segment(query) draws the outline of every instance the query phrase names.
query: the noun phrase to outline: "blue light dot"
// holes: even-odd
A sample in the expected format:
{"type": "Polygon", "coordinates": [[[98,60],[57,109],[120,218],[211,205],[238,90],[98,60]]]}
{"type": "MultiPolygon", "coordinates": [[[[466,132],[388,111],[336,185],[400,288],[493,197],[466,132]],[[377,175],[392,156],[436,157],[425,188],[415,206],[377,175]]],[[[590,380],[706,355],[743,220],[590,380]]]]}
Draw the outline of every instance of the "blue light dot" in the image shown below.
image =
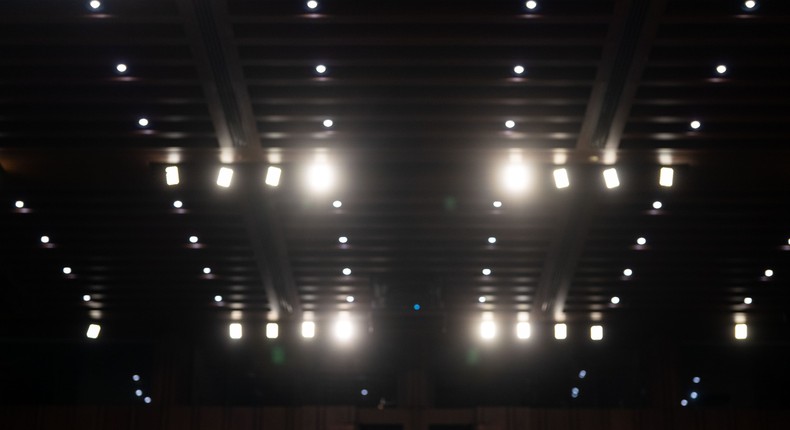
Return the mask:
{"type": "Polygon", "coordinates": [[[571,391],[571,395],[573,398],[577,398],[579,396],[580,392],[579,388],[575,387],[573,387],[571,391]]]}
{"type": "Polygon", "coordinates": [[[584,379],[585,378],[587,374],[586,370],[581,370],[578,375],[580,379],[584,379]]]}
{"type": "Polygon", "coordinates": [[[693,399],[697,399],[698,397],[698,393],[695,391],[694,391],[690,393],[690,398],[693,399]]]}
{"type": "Polygon", "coordinates": [[[699,384],[701,382],[701,378],[697,376],[695,376],[696,377],[693,377],[692,381],[694,382],[692,383],[699,384]]]}
{"type": "Polygon", "coordinates": [[[414,303],[413,308],[415,311],[419,311],[421,309],[421,305],[419,304],[415,304],[414,303]]]}
{"type": "Polygon", "coordinates": [[[367,389],[362,389],[361,391],[361,395],[363,396],[367,396],[369,392],[368,391],[367,389]]]}
{"type": "Polygon", "coordinates": [[[680,403],[682,404],[680,405],[684,407],[688,405],[688,401],[686,399],[682,399],[680,403]]]}

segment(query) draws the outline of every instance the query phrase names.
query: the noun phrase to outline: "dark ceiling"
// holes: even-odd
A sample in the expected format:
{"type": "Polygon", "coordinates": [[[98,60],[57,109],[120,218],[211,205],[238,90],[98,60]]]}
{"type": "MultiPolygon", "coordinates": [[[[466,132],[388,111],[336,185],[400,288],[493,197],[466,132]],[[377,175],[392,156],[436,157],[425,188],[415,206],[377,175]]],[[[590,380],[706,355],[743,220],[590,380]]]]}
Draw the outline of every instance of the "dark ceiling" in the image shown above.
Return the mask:
{"type": "Polygon", "coordinates": [[[612,0],[541,0],[533,11],[521,1],[323,1],[312,11],[301,1],[105,0],[96,11],[85,1],[10,1],[0,4],[0,154],[2,329],[6,342],[80,340],[91,321],[103,325],[99,341],[139,341],[159,336],[162,325],[186,337],[192,326],[225,332],[231,320],[244,323],[244,337],[264,340],[264,321],[280,321],[282,339],[296,338],[303,317],[318,321],[318,338],[329,337],[329,325],[341,311],[348,311],[361,337],[401,330],[403,336],[475,333],[484,312],[491,311],[499,329],[499,342],[516,344],[515,322],[527,312],[536,339],[550,339],[554,321],[568,321],[570,342],[589,343],[589,325],[603,324],[606,343],[626,342],[658,330],[688,342],[732,343],[734,322],[749,323],[749,342],[786,345],[790,272],[789,130],[790,116],[790,2],[762,0],[751,11],[740,1],[612,0]],[[517,192],[506,190],[501,174],[509,163],[524,163],[532,184],[517,192]],[[313,192],[304,177],[316,161],[331,166],[336,177],[324,192],[313,192]],[[265,186],[262,177],[270,164],[284,170],[279,187],[265,186]],[[562,165],[570,173],[570,188],[556,189],[551,172],[562,165]],[[673,166],[676,180],[670,189],[657,184],[660,166],[673,166]],[[228,189],[213,183],[222,164],[236,170],[228,189]],[[601,171],[616,166],[622,186],[607,190],[601,171]],[[180,184],[165,185],[165,167],[179,166],[180,184]]]}

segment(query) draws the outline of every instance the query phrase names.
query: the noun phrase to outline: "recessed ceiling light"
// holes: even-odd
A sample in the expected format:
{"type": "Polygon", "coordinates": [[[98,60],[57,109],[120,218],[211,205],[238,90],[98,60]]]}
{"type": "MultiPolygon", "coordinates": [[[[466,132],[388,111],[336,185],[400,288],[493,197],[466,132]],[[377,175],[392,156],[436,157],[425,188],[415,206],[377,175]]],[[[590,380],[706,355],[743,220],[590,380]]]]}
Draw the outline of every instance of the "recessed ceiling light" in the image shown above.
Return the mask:
{"type": "Polygon", "coordinates": [[[87,294],[83,295],[83,300],[84,302],[88,302],[91,301],[91,296],[87,294]]]}
{"type": "Polygon", "coordinates": [[[350,275],[351,275],[352,272],[350,268],[344,268],[342,271],[343,274],[347,276],[350,275]]]}
{"type": "Polygon", "coordinates": [[[101,6],[101,2],[97,0],[93,0],[89,2],[89,7],[94,10],[96,10],[100,8],[101,6]]]}
{"type": "Polygon", "coordinates": [[[342,207],[342,202],[338,200],[335,200],[332,205],[334,206],[332,207],[338,208],[342,207]]]}
{"type": "Polygon", "coordinates": [[[332,186],[334,174],[330,166],[324,163],[318,163],[311,166],[308,172],[308,180],[312,189],[318,191],[324,191],[328,189],[332,186]]]}
{"type": "Polygon", "coordinates": [[[325,119],[323,122],[323,126],[327,128],[331,128],[333,125],[333,120],[329,119],[325,119]]]}
{"type": "Polygon", "coordinates": [[[278,338],[279,334],[279,327],[277,323],[276,323],[271,322],[266,324],[266,337],[269,339],[274,339],[278,338]]]}
{"type": "Polygon", "coordinates": [[[719,64],[721,65],[717,65],[716,70],[717,73],[721,75],[725,74],[727,71],[727,66],[723,64],[719,64]]]}
{"type": "Polygon", "coordinates": [[[603,338],[603,327],[600,325],[593,325],[590,329],[590,334],[591,340],[598,341],[602,340],[603,338]]]}
{"type": "Polygon", "coordinates": [[[691,121],[690,126],[692,129],[696,130],[700,128],[701,126],[701,122],[697,120],[693,120],[695,121],[691,121]]]}
{"type": "Polygon", "coordinates": [[[301,327],[301,334],[303,338],[315,338],[316,328],[315,323],[312,321],[303,321],[301,327]]]}
{"type": "Polygon", "coordinates": [[[223,298],[221,295],[215,295],[214,297],[214,301],[218,303],[221,302],[222,302],[223,298]]]}
{"type": "Polygon", "coordinates": [[[698,392],[694,391],[691,391],[689,397],[693,400],[695,400],[699,397],[698,392]]]}
{"type": "Polygon", "coordinates": [[[128,69],[127,65],[123,63],[118,63],[115,68],[117,72],[121,73],[125,73],[128,69]]]}
{"type": "Polygon", "coordinates": [[[735,325],[734,330],[734,337],[739,340],[747,339],[748,335],[748,328],[747,324],[743,323],[740,323],[735,325]]]}
{"type": "Polygon", "coordinates": [[[135,390],[135,395],[138,397],[142,397],[143,393],[144,392],[140,389],[136,389],[138,390],[135,390]]]}
{"type": "Polygon", "coordinates": [[[515,127],[515,122],[512,120],[507,120],[505,123],[506,128],[511,129],[515,127]]]}
{"type": "Polygon", "coordinates": [[[561,189],[569,187],[570,184],[567,169],[562,168],[554,170],[553,175],[555,183],[556,188],[561,189]]]}
{"type": "Polygon", "coordinates": [[[367,396],[369,393],[367,389],[362,389],[360,392],[361,395],[363,396],[367,396]]]}
{"type": "Polygon", "coordinates": [[[72,273],[72,268],[67,266],[65,268],[64,266],[62,270],[63,274],[64,274],[68,275],[72,273]]]}
{"type": "Polygon", "coordinates": [[[662,208],[663,205],[662,202],[658,201],[654,201],[652,205],[653,208],[657,210],[662,208]]]}
{"type": "Polygon", "coordinates": [[[198,237],[193,235],[189,237],[189,242],[194,244],[198,242],[198,237]]]}
{"type": "Polygon", "coordinates": [[[229,335],[231,339],[241,339],[242,337],[242,327],[240,323],[231,323],[229,326],[229,335]]]}
{"type": "Polygon", "coordinates": [[[572,387],[571,392],[571,397],[574,398],[578,398],[580,394],[580,389],[577,387],[572,387]]]}
{"type": "Polygon", "coordinates": [[[140,375],[136,374],[135,374],[132,376],[132,380],[135,382],[139,382],[141,378],[140,379],[140,375]]]}
{"type": "Polygon", "coordinates": [[[587,375],[587,371],[583,369],[580,371],[578,375],[579,379],[584,379],[587,375]]]}
{"type": "Polygon", "coordinates": [[[495,244],[497,240],[495,236],[494,238],[493,236],[488,238],[488,243],[493,244],[495,244]]]}
{"type": "Polygon", "coordinates": [[[98,338],[99,334],[101,330],[101,326],[97,324],[90,324],[86,333],[86,336],[89,338],[94,339],[98,338]]]}
{"type": "Polygon", "coordinates": [[[485,296],[481,296],[478,298],[478,302],[481,303],[485,303],[487,299],[486,298],[485,296]]]}
{"type": "Polygon", "coordinates": [[[150,404],[152,401],[151,397],[148,397],[148,396],[144,398],[144,402],[147,404],[150,404]]]}
{"type": "Polygon", "coordinates": [[[315,71],[319,74],[322,74],[326,73],[327,69],[326,65],[320,64],[315,67],[315,71]]]}
{"type": "Polygon", "coordinates": [[[490,275],[491,273],[491,269],[487,268],[483,268],[485,269],[482,269],[482,274],[486,276],[490,275]]]}
{"type": "Polygon", "coordinates": [[[772,277],[774,275],[774,271],[771,269],[766,269],[764,273],[766,277],[772,277]]]}
{"type": "Polygon", "coordinates": [[[744,7],[749,10],[755,9],[757,5],[757,2],[753,0],[748,0],[744,2],[744,7]]]}
{"type": "Polygon", "coordinates": [[[173,203],[173,207],[176,208],[182,208],[183,204],[183,202],[179,200],[175,200],[173,203]]]}
{"type": "Polygon", "coordinates": [[[342,236],[338,238],[338,241],[342,244],[343,244],[347,243],[348,239],[347,237],[343,236],[342,236]]]}
{"type": "Polygon", "coordinates": [[[697,376],[696,376],[692,378],[692,382],[696,384],[699,384],[701,382],[701,378],[697,376]]]}
{"type": "Polygon", "coordinates": [[[528,339],[531,334],[531,327],[529,322],[521,321],[516,324],[516,334],[518,339],[528,339]]]}
{"type": "Polygon", "coordinates": [[[216,180],[217,185],[222,187],[227,188],[231,185],[232,178],[234,173],[233,169],[226,167],[221,167],[218,173],[217,182],[216,180]]]}
{"type": "Polygon", "coordinates": [[[749,305],[750,303],[751,305],[753,301],[751,297],[745,297],[743,303],[749,305]]]}
{"type": "Polygon", "coordinates": [[[628,268],[627,268],[623,270],[623,275],[627,277],[633,276],[632,275],[633,273],[632,269],[628,268]]]}
{"type": "Polygon", "coordinates": [[[519,65],[518,65],[513,68],[514,73],[520,75],[524,73],[525,72],[525,68],[523,66],[519,65]]]}
{"type": "Polygon", "coordinates": [[[615,168],[610,168],[603,171],[604,180],[605,180],[606,187],[610,189],[618,187],[620,183],[617,172],[615,168]]]}
{"type": "Polygon", "coordinates": [[[351,303],[353,303],[355,299],[354,296],[350,295],[346,297],[346,302],[351,303]]]}
{"type": "Polygon", "coordinates": [[[480,327],[480,334],[482,338],[488,340],[493,339],[496,335],[496,324],[492,321],[482,321],[480,327]]]}
{"type": "Polygon", "coordinates": [[[166,183],[170,186],[179,184],[180,179],[179,178],[179,170],[177,166],[169,166],[165,168],[166,178],[166,183]]]}
{"type": "Polygon", "coordinates": [[[530,0],[526,2],[525,5],[527,9],[532,10],[536,9],[538,5],[536,1],[532,0],[530,0]]]}
{"type": "Polygon", "coordinates": [[[146,127],[149,125],[149,121],[147,118],[143,117],[138,119],[138,125],[141,127],[146,127]]]}
{"type": "Polygon", "coordinates": [[[682,399],[680,403],[682,405],[680,406],[686,407],[688,404],[688,400],[684,399],[682,399]]]}
{"type": "Polygon", "coordinates": [[[40,237],[40,242],[44,244],[46,244],[50,242],[50,237],[45,235],[40,237]]]}
{"type": "Polygon", "coordinates": [[[203,269],[203,273],[206,274],[210,274],[212,270],[211,269],[210,267],[204,267],[203,269]]]}
{"type": "Polygon", "coordinates": [[[512,191],[520,191],[526,189],[528,182],[528,171],[525,165],[515,163],[507,165],[504,171],[504,183],[507,188],[512,191]]]}
{"type": "Polygon", "coordinates": [[[637,242],[638,245],[645,245],[646,243],[646,239],[643,237],[639,237],[636,242],[637,242]]]}
{"type": "MultiPolygon", "coordinates": [[[[502,207],[502,202],[500,201],[495,201],[494,200],[493,205],[495,208],[499,208],[502,207]]],[[[790,240],[789,238],[789,242],[790,244],[790,240]]]]}
{"type": "Polygon", "coordinates": [[[313,10],[317,8],[318,6],[318,2],[314,0],[309,0],[311,1],[307,1],[306,5],[309,9],[313,10]]]}
{"type": "Polygon", "coordinates": [[[557,323],[554,327],[554,335],[555,339],[560,340],[566,339],[567,337],[567,328],[566,324],[562,323],[557,323]]]}
{"type": "Polygon", "coordinates": [[[350,341],[354,334],[354,327],[351,322],[351,321],[346,318],[342,317],[336,321],[334,327],[334,334],[336,339],[342,342],[350,341]]]}
{"type": "Polygon", "coordinates": [[[659,185],[665,187],[672,187],[673,184],[674,172],[673,168],[667,167],[662,167],[660,170],[659,181],[659,185]]]}
{"type": "Polygon", "coordinates": [[[24,202],[20,200],[17,200],[15,203],[15,207],[20,209],[23,208],[24,208],[24,202]]]}
{"type": "Polygon", "coordinates": [[[616,305],[620,303],[620,298],[616,296],[613,296],[611,299],[611,303],[616,305]]]}
{"type": "Polygon", "coordinates": [[[279,186],[280,178],[282,173],[282,169],[276,166],[269,166],[265,178],[265,184],[275,187],[279,186]]]}

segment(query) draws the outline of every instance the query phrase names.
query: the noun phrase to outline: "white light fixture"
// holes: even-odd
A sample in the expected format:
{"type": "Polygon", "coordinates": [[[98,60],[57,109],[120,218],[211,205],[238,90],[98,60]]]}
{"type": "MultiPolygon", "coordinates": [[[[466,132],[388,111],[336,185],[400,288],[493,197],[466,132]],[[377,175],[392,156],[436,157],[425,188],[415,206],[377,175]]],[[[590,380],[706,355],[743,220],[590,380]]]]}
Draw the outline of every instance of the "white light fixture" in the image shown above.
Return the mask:
{"type": "Polygon", "coordinates": [[[183,204],[183,202],[179,200],[175,200],[173,203],[173,207],[178,209],[182,208],[183,204]]]}
{"type": "Polygon", "coordinates": [[[615,168],[610,168],[603,171],[604,180],[605,180],[606,187],[610,189],[618,187],[620,183],[617,172],[615,168]]]}
{"type": "Polygon", "coordinates": [[[774,271],[771,269],[766,269],[764,273],[765,277],[772,277],[774,275],[774,271]]]}
{"type": "Polygon", "coordinates": [[[348,242],[348,238],[344,236],[342,236],[338,238],[339,243],[344,244],[346,244],[348,242]]]}
{"type": "Polygon", "coordinates": [[[323,126],[327,128],[331,128],[333,125],[333,120],[329,119],[325,119],[323,122],[323,126]]]}
{"type": "Polygon", "coordinates": [[[198,238],[198,237],[193,235],[189,237],[189,242],[193,244],[197,243],[199,239],[198,238]]]}
{"type": "Polygon", "coordinates": [[[25,208],[24,207],[24,202],[20,200],[17,200],[15,203],[15,207],[19,209],[25,208]]]}
{"type": "Polygon", "coordinates": [[[144,401],[146,404],[150,404],[152,401],[151,397],[146,397],[145,396],[144,401]]]}
{"type": "Polygon", "coordinates": [[[135,382],[139,382],[141,378],[140,379],[140,375],[136,374],[135,374],[132,376],[132,380],[135,382]]]}
{"type": "Polygon", "coordinates": [[[346,298],[346,302],[351,303],[353,303],[355,301],[355,297],[351,295],[348,295],[346,298]]]}
{"type": "Polygon", "coordinates": [[[222,302],[223,301],[223,297],[220,295],[215,295],[214,297],[214,301],[218,303],[222,302]]]}
{"type": "Polygon", "coordinates": [[[716,72],[721,75],[725,74],[727,71],[727,66],[722,64],[721,64],[716,67],[716,72]]]}
{"type": "Polygon", "coordinates": [[[567,338],[567,325],[563,323],[557,323],[554,327],[554,335],[555,339],[559,340],[563,340],[567,338]]]}
{"type": "Polygon", "coordinates": [[[698,399],[699,396],[698,392],[694,391],[692,391],[689,396],[692,400],[694,400],[698,399]]]}
{"type": "Polygon", "coordinates": [[[275,187],[279,185],[280,178],[282,173],[282,169],[278,167],[274,166],[269,166],[265,178],[265,184],[275,187]]]}
{"type": "Polygon", "coordinates": [[[117,72],[121,73],[125,73],[128,69],[127,65],[123,63],[118,63],[115,68],[117,72]]]}
{"type": "Polygon", "coordinates": [[[481,303],[485,303],[487,300],[485,296],[481,296],[478,298],[478,302],[481,303]]]}
{"type": "Polygon", "coordinates": [[[68,275],[72,273],[72,271],[71,267],[66,266],[65,268],[64,266],[62,270],[63,274],[68,275]]]}
{"type": "Polygon", "coordinates": [[[239,323],[231,323],[229,326],[229,337],[232,339],[241,339],[242,337],[242,325],[239,323]]]}
{"type": "Polygon", "coordinates": [[[512,120],[507,120],[505,123],[506,128],[511,129],[515,127],[515,122],[512,120]]]}
{"type": "Polygon", "coordinates": [[[530,323],[525,321],[521,321],[516,324],[516,335],[518,339],[528,339],[531,335],[531,327],[530,323]]]}
{"type": "Polygon", "coordinates": [[[488,238],[488,243],[491,244],[495,244],[497,241],[496,237],[492,237],[494,236],[488,238]]]}
{"type": "Polygon", "coordinates": [[[701,382],[701,378],[697,376],[696,376],[692,378],[692,382],[696,384],[699,384],[701,382]]]}
{"type": "Polygon", "coordinates": [[[682,407],[686,407],[688,404],[688,400],[684,399],[682,399],[680,403],[682,407]]]}
{"type": "Polygon", "coordinates": [[[308,173],[308,182],[312,189],[316,191],[326,191],[331,187],[333,180],[333,170],[326,164],[322,163],[318,163],[311,166],[308,173]]]}
{"type": "Polygon", "coordinates": [[[277,323],[275,323],[269,322],[271,323],[267,323],[265,332],[268,339],[274,339],[278,338],[279,334],[279,327],[277,323]]]}
{"type": "Polygon", "coordinates": [[[337,339],[344,342],[348,341],[352,338],[354,334],[354,330],[353,326],[351,322],[348,318],[344,316],[340,316],[338,320],[335,322],[334,329],[334,334],[337,339]]]}
{"type": "Polygon", "coordinates": [[[603,338],[603,327],[600,325],[593,325],[590,329],[590,334],[591,340],[598,341],[602,340],[603,338]]]}
{"type": "Polygon", "coordinates": [[[554,179],[556,188],[561,189],[569,187],[570,183],[568,174],[567,169],[563,168],[555,169],[553,172],[554,179]]]}
{"type": "MultiPolygon", "coordinates": [[[[500,201],[494,201],[493,203],[493,207],[497,208],[501,208],[502,206],[502,202],[500,201]]],[[[790,240],[789,241],[790,243],[790,240]]]]}
{"type": "Polygon", "coordinates": [[[740,324],[735,324],[734,331],[734,335],[735,339],[742,340],[747,338],[748,336],[748,328],[747,324],[743,323],[738,323],[740,324]]]}
{"type": "Polygon", "coordinates": [[[209,275],[212,271],[210,267],[204,267],[203,269],[203,273],[208,275],[208,273],[209,275]]]}
{"type": "Polygon", "coordinates": [[[757,7],[757,2],[753,0],[748,0],[744,2],[744,7],[747,9],[751,10],[757,7]]]}
{"type": "Polygon", "coordinates": [[[86,333],[87,338],[95,339],[99,336],[101,330],[101,326],[97,324],[90,324],[86,333]]]}
{"type": "Polygon", "coordinates": [[[166,181],[167,185],[171,186],[179,184],[179,171],[177,166],[170,166],[165,168],[166,177],[166,181]]]}
{"type": "Polygon", "coordinates": [[[643,237],[639,237],[636,241],[637,244],[641,246],[646,244],[646,239],[643,237]]]}
{"type": "Polygon", "coordinates": [[[690,126],[692,129],[696,130],[700,128],[701,126],[701,122],[697,120],[693,120],[695,121],[691,121],[690,126]]]}
{"type": "Polygon", "coordinates": [[[753,303],[753,301],[751,297],[745,297],[743,303],[747,305],[749,305],[753,303]]]}
{"type": "Polygon", "coordinates": [[[335,200],[332,205],[333,205],[334,208],[338,208],[342,207],[342,202],[338,200],[335,200]]]}
{"type": "Polygon", "coordinates": [[[633,275],[633,273],[632,269],[628,268],[627,268],[623,270],[623,275],[627,277],[629,277],[633,275]]]}
{"type": "Polygon", "coordinates": [[[613,296],[611,299],[611,303],[616,305],[620,303],[620,298],[617,296],[613,296]]]}
{"type": "Polygon", "coordinates": [[[518,75],[520,75],[524,73],[525,72],[525,68],[524,67],[520,65],[516,65],[513,69],[514,73],[518,75]]]}
{"type": "Polygon", "coordinates": [[[140,389],[136,389],[138,390],[135,390],[135,395],[138,397],[142,397],[143,393],[144,392],[140,389]]]}
{"type": "Polygon", "coordinates": [[[312,321],[303,321],[301,327],[301,334],[303,338],[311,339],[315,337],[316,329],[315,323],[312,321]]]}
{"type": "Polygon", "coordinates": [[[487,268],[483,268],[485,269],[482,269],[482,274],[486,276],[490,275],[492,273],[491,269],[487,268]]]}
{"type": "Polygon", "coordinates": [[[659,185],[665,187],[672,187],[673,183],[674,171],[672,168],[666,167],[662,167],[660,170],[659,185]]]}
{"type": "Polygon", "coordinates": [[[91,296],[87,294],[83,295],[83,300],[84,302],[88,302],[91,301],[91,296]]]}
{"type": "Polygon", "coordinates": [[[350,276],[352,272],[350,268],[344,268],[342,271],[343,275],[350,276]]]}
{"type": "Polygon", "coordinates": [[[50,242],[50,237],[45,235],[40,237],[40,242],[44,244],[46,244],[50,242]]]}
{"type": "Polygon", "coordinates": [[[488,340],[493,339],[496,335],[496,325],[494,321],[482,321],[480,324],[480,334],[483,339],[488,340]]]}
{"type": "Polygon", "coordinates": [[[530,10],[533,10],[537,8],[537,2],[533,0],[530,0],[525,3],[526,8],[530,10]]]}
{"type": "Polygon", "coordinates": [[[309,0],[311,1],[307,1],[306,5],[309,9],[313,10],[317,8],[318,6],[318,2],[314,0],[309,0]]]}
{"type": "Polygon", "coordinates": [[[657,210],[662,208],[663,205],[661,201],[654,201],[652,205],[653,208],[657,210]]]}
{"type": "Polygon", "coordinates": [[[89,7],[94,10],[98,10],[101,6],[101,2],[97,0],[93,0],[89,2],[89,7]]]}
{"type": "Polygon", "coordinates": [[[138,125],[141,127],[146,127],[149,125],[149,121],[148,119],[143,117],[138,119],[138,125]]]}
{"type": "Polygon", "coordinates": [[[315,67],[315,69],[316,73],[321,74],[322,74],[326,73],[327,69],[326,65],[320,64],[315,67]]]}
{"type": "Polygon", "coordinates": [[[226,167],[221,167],[219,170],[216,183],[219,186],[226,188],[230,187],[232,179],[234,173],[233,169],[226,167]]]}
{"type": "Polygon", "coordinates": [[[528,174],[527,169],[523,164],[510,164],[504,168],[504,183],[507,188],[512,191],[521,191],[525,189],[527,185],[527,178],[528,174]]]}

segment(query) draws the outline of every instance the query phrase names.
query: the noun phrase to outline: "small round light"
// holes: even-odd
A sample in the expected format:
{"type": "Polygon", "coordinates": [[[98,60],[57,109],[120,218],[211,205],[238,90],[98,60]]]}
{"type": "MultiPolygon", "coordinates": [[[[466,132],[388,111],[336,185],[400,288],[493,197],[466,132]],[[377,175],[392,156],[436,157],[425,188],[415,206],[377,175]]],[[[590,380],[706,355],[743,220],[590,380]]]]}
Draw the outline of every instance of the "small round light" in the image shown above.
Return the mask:
{"type": "Polygon", "coordinates": [[[20,200],[17,200],[15,203],[15,207],[20,209],[23,208],[24,208],[24,202],[20,200]]]}
{"type": "Polygon", "coordinates": [[[315,71],[319,74],[322,74],[326,73],[327,69],[326,65],[320,64],[315,67],[315,71]]]}
{"type": "Polygon", "coordinates": [[[574,398],[578,398],[580,392],[579,388],[575,387],[573,387],[571,391],[571,396],[574,398]]]}
{"type": "Polygon", "coordinates": [[[149,121],[148,119],[143,117],[143,118],[138,119],[138,125],[141,127],[146,127],[149,125],[149,121]]]}
{"type": "Polygon", "coordinates": [[[585,378],[587,374],[586,370],[581,370],[578,375],[578,376],[580,379],[584,379],[585,378]]]}
{"type": "Polygon", "coordinates": [[[306,3],[306,5],[307,7],[312,10],[316,9],[318,6],[318,2],[314,0],[311,0],[306,3]]]}
{"type": "Polygon", "coordinates": [[[639,237],[636,242],[637,242],[638,245],[645,245],[646,243],[646,239],[643,237],[639,237]]]}
{"type": "Polygon", "coordinates": [[[520,75],[524,73],[525,72],[525,68],[523,66],[519,65],[518,65],[514,67],[513,70],[515,74],[520,75]]]}
{"type": "Polygon", "coordinates": [[[120,63],[116,65],[116,71],[120,73],[125,73],[128,69],[127,65],[123,63],[120,63]]]}
{"type": "Polygon", "coordinates": [[[143,394],[142,390],[141,389],[137,389],[136,391],[135,389],[135,394],[137,397],[141,397],[143,394]]]}
{"type": "Polygon", "coordinates": [[[335,200],[332,204],[334,208],[338,208],[342,207],[342,202],[338,200],[335,200]]]}
{"type": "Polygon", "coordinates": [[[206,274],[210,274],[211,272],[211,268],[209,267],[204,267],[203,269],[203,273],[206,274]]]}
{"type": "Polygon", "coordinates": [[[774,271],[771,269],[766,269],[764,273],[765,277],[772,277],[774,275],[774,271]]]}
{"type": "Polygon", "coordinates": [[[658,201],[654,201],[652,205],[653,208],[657,210],[662,208],[663,205],[662,202],[658,201]]]}
{"type": "Polygon", "coordinates": [[[218,303],[221,302],[222,302],[223,298],[221,295],[215,295],[214,297],[214,301],[218,303]]]}
{"type": "Polygon", "coordinates": [[[698,397],[698,393],[696,391],[692,391],[689,396],[692,400],[696,400],[698,397]]]}
{"type": "Polygon", "coordinates": [[[71,274],[72,272],[72,268],[70,267],[63,267],[62,272],[67,275],[71,274]]]}
{"type": "Polygon", "coordinates": [[[353,303],[355,300],[354,296],[350,295],[346,297],[346,302],[351,303],[353,303]]]}
{"type": "Polygon", "coordinates": [[[686,399],[682,399],[680,403],[682,407],[683,406],[684,407],[688,405],[688,401],[686,399]]]}
{"type": "Polygon", "coordinates": [[[339,243],[344,244],[348,242],[348,238],[344,236],[342,236],[338,238],[339,243]]]}
{"type": "Polygon", "coordinates": [[[45,235],[40,237],[40,242],[44,244],[46,244],[50,242],[50,237],[45,235]]]}
{"type": "Polygon", "coordinates": [[[487,299],[486,298],[485,296],[481,296],[478,298],[478,302],[481,303],[485,303],[487,299]]]}
{"type": "Polygon", "coordinates": [[[362,396],[367,396],[369,392],[368,391],[367,389],[362,389],[360,393],[361,393],[362,396]]]}
{"type": "Polygon", "coordinates": [[[179,200],[175,200],[173,203],[173,207],[176,208],[182,208],[183,204],[183,202],[179,200]]]}
{"type": "Polygon", "coordinates": [[[623,275],[627,277],[633,276],[632,275],[633,273],[632,269],[628,268],[623,270],[623,275]]]}
{"type": "Polygon", "coordinates": [[[701,378],[697,376],[696,376],[692,378],[692,382],[696,384],[699,384],[701,382],[701,378]]]}
{"type": "Polygon", "coordinates": [[[507,120],[505,123],[506,128],[511,129],[515,127],[515,122],[512,120],[507,120]]]}
{"type": "Polygon", "coordinates": [[[743,301],[744,304],[748,305],[752,304],[753,301],[751,297],[745,297],[743,301]]]}
{"type": "Polygon", "coordinates": [[[198,237],[193,235],[189,237],[189,242],[193,244],[197,243],[198,241],[198,237]]]}
{"type": "Polygon", "coordinates": [[[748,0],[744,2],[744,7],[747,9],[753,9],[757,6],[757,2],[753,0],[748,0]]]}
{"type": "Polygon", "coordinates": [[[88,302],[91,301],[91,296],[89,294],[85,294],[84,296],[83,294],[83,300],[84,302],[88,302]]]}
{"type": "Polygon", "coordinates": [[[146,404],[150,404],[152,401],[153,400],[149,397],[145,397],[144,400],[144,401],[146,404]]]}
{"type": "Polygon", "coordinates": [[[617,296],[613,296],[611,299],[611,303],[616,305],[620,303],[620,298],[617,296]]]}
{"type": "Polygon", "coordinates": [[[132,377],[132,380],[136,382],[139,382],[141,378],[140,379],[140,375],[136,374],[135,373],[132,377]]]}
{"type": "Polygon", "coordinates": [[[693,120],[695,121],[691,121],[690,126],[692,129],[696,130],[700,128],[701,126],[701,122],[697,120],[693,120]]]}
{"type": "Polygon", "coordinates": [[[525,3],[526,8],[530,10],[535,10],[533,9],[537,8],[537,2],[533,0],[530,0],[525,3]]]}
{"type": "Polygon", "coordinates": [[[727,66],[722,64],[721,64],[716,67],[716,72],[721,75],[725,74],[727,71],[727,66]]]}
{"type": "Polygon", "coordinates": [[[347,276],[350,275],[351,275],[352,272],[350,268],[344,268],[342,271],[343,274],[347,276]]]}
{"type": "Polygon", "coordinates": [[[333,125],[333,120],[329,119],[325,119],[323,122],[323,126],[327,128],[331,128],[333,125]]]}
{"type": "Polygon", "coordinates": [[[491,244],[495,244],[497,240],[495,236],[494,238],[493,236],[488,238],[488,243],[491,244]]]}
{"type": "Polygon", "coordinates": [[[486,276],[490,275],[491,273],[491,269],[487,268],[483,268],[485,269],[482,269],[482,274],[486,276]]]}
{"type": "Polygon", "coordinates": [[[94,10],[96,10],[100,8],[101,6],[101,2],[97,0],[93,0],[89,2],[89,7],[94,10]]]}
{"type": "Polygon", "coordinates": [[[502,206],[502,202],[500,201],[494,201],[493,203],[493,207],[497,208],[501,208],[502,206]]]}
{"type": "Polygon", "coordinates": [[[421,309],[421,305],[419,304],[415,304],[414,303],[413,308],[415,311],[419,311],[421,309]]]}

